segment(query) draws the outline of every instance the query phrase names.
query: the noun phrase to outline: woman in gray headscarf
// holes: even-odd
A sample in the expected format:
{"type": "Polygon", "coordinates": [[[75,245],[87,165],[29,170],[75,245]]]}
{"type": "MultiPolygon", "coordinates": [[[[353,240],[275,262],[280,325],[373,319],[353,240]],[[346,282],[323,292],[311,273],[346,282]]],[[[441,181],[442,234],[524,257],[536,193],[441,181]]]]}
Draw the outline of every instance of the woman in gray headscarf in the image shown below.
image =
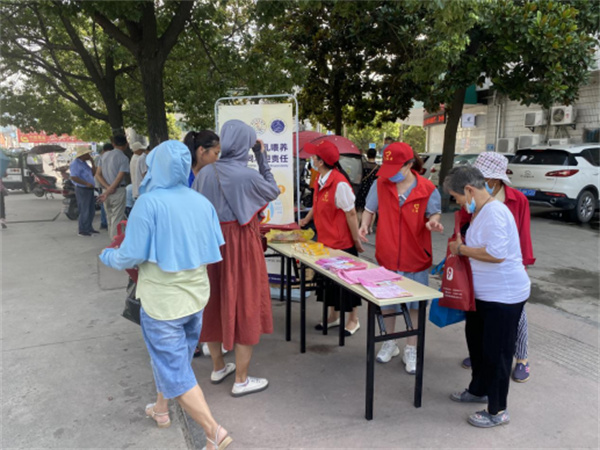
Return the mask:
{"type": "Polygon", "coordinates": [[[204,313],[204,324],[199,341],[208,343],[213,363],[211,383],[218,384],[235,371],[235,380],[231,395],[237,397],[261,391],[268,387],[268,379],[247,376],[254,345],[258,343],[262,334],[270,334],[273,330],[270,292],[259,228],[259,214],[269,203],[277,198],[280,192],[267,161],[263,145],[253,148],[259,171],[248,168],[249,150],[257,143],[255,131],[240,120],[230,120],[224,124],[221,130],[221,159],[201,169],[191,187],[206,196],[216,209],[226,243],[222,248],[223,261],[208,267],[212,293],[204,313]],[[236,363],[224,363],[221,344],[227,351],[235,347],[236,363]]]}

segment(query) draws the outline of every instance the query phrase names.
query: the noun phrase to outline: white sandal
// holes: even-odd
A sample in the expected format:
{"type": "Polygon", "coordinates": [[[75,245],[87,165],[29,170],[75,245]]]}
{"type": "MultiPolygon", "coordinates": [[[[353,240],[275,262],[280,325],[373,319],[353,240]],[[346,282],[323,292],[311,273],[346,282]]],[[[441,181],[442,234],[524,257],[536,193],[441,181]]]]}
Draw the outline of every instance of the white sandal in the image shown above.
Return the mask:
{"type": "Polygon", "coordinates": [[[219,443],[217,445],[219,434],[219,433],[222,427],[219,425],[216,432],[214,441],[210,439],[207,436],[207,441],[211,444],[213,445],[215,450],[223,450],[227,448],[233,441],[233,439],[228,435],[225,436],[223,440],[219,443]]]}
{"type": "Polygon", "coordinates": [[[150,404],[146,405],[145,412],[147,417],[153,419],[156,423],[159,428],[166,428],[170,426],[171,422],[169,416],[169,412],[158,413],[154,411],[155,403],[150,404]],[[163,417],[167,415],[167,421],[163,422],[158,421],[156,417],[163,417]],[[149,410],[151,410],[149,414],[149,410]]]}

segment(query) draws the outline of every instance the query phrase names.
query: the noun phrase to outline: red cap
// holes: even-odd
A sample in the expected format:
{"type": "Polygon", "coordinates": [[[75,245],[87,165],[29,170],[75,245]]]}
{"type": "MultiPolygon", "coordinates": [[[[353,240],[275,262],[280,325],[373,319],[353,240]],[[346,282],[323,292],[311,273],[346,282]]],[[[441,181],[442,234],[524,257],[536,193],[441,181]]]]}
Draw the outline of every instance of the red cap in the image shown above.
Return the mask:
{"type": "Polygon", "coordinates": [[[383,161],[377,175],[384,178],[389,178],[393,176],[409,161],[414,158],[414,153],[412,148],[407,144],[403,142],[394,142],[386,147],[383,151],[383,161]]]}
{"type": "Polygon", "coordinates": [[[310,143],[305,144],[303,148],[306,153],[310,154],[315,155],[321,158],[327,165],[332,166],[339,161],[339,151],[336,145],[328,141],[323,140],[317,145],[310,143]]]}

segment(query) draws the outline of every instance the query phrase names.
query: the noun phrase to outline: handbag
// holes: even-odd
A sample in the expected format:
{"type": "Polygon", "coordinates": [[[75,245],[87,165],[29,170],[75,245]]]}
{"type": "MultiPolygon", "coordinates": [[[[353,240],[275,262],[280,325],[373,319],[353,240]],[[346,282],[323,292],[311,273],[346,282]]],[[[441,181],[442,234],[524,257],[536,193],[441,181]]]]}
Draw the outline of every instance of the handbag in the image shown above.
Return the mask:
{"type": "Polygon", "coordinates": [[[126,289],[127,293],[127,297],[125,301],[125,305],[124,309],[121,316],[139,325],[141,324],[140,319],[140,315],[141,303],[140,299],[136,298],[137,283],[133,280],[130,280],[126,289]]]}
{"type": "MultiPolygon", "coordinates": [[[[468,258],[464,256],[456,255],[451,254],[448,250],[442,278],[442,284],[441,289],[443,296],[439,301],[439,305],[449,308],[465,311],[475,311],[475,303],[472,272],[470,263],[468,258]]],[[[459,214],[455,212],[455,237],[460,236],[460,221],[459,214]]],[[[452,237],[449,241],[451,243],[452,237]]]]}
{"type": "Polygon", "coordinates": [[[431,305],[429,315],[429,319],[432,323],[441,328],[445,327],[452,324],[458,323],[466,319],[466,315],[464,311],[451,308],[444,307],[439,304],[440,299],[433,299],[431,305]]]}
{"type": "MultiPolygon", "coordinates": [[[[215,173],[218,185],[221,192],[225,201],[229,207],[233,210],[229,204],[229,203],[226,196],[221,184],[219,175],[215,165],[214,166],[214,162],[212,165],[215,171],[215,173]]],[[[267,251],[268,247],[268,242],[266,236],[260,233],[256,232],[260,240],[263,251],[263,253],[267,251]]]]}

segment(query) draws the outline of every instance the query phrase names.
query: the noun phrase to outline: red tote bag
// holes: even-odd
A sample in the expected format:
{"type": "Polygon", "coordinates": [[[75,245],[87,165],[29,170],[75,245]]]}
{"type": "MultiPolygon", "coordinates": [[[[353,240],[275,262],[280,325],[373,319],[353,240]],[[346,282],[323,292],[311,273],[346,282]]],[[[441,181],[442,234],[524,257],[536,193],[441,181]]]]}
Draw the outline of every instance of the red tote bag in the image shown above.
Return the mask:
{"type": "MultiPolygon", "coordinates": [[[[448,251],[443,274],[441,290],[444,298],[440,298],[439,303],[440,306],[466,311],[475,311],[475,303],[472,272],[469,259],[465,256],[453,255],[448,251]]],[[[455,215],[455,231],[454,238],[460,235],[459,218],[458,211],[455,215]]],[[[452,237],[449,242],[454,240],[452,237]]]]}

